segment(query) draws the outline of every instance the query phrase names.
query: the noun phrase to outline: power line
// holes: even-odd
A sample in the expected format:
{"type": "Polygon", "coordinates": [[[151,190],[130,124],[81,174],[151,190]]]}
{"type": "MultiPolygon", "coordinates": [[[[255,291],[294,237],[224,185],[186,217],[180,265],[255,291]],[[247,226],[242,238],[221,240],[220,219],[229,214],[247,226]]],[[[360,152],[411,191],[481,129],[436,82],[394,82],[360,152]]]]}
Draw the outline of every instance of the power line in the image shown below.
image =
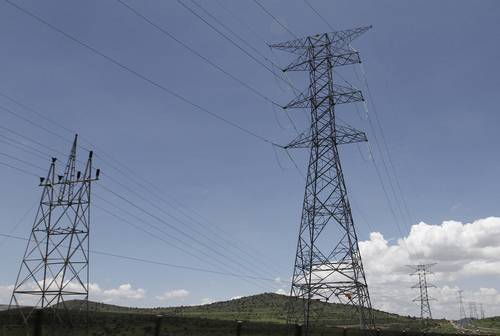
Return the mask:
{"type": "Polygon", "coordinates": [[[269,11],[257,0],[253,0],[253,2],[257,4],[261,9],[263,11],[269,16],[284,29],[291,35],[295,38],[298,39],[298,36],[295,34],[279,20],[269,11]]]}
{"type": "MultiPolygon", "coordinates": [[[[185,231],[179,229],[167,222],[163,220],[144,209],[136,205],[135,204],[135,208],[147,213],[154,218],[159,221],[167,225],[171,228],[179,232],[188,237],[192,240],[208,249],[212,252],[229,260],[234,263],[235,261],[231,258],[221,253],[217,250],[186,233],[185,231]]],[[[26,165],[28,165],[44,170],[41,167],[34,165],[27,161],[18,158],[8,154],[0,152],[0,155],[4,155],[11,159],[18,161],[26,165]]],[[[192,229],[196,234],[200,235],[204,238],[207,239],[213,244],[226,251],[223,246],[198,230],[192,229]]],[[[187,223],[172,215],[166,212],[160,208],[155,206],[155,208],[159,210],[185,226],[187,225],[187,223]]],[[[112,193],[128,203],[130,205],[134,204],[124,197],[106,187],[102,187],[106,190],[112,193]]],[[[236,261],[239,266],[253,272],[255,271],[241,264],[236,261]]],[[[115,207],[117,206],[102,198],[97,195],[95,196],[110,204],[115,207]]],[[[155,226],[152,226],[156,229],[165,234],[167,233],[155,226]]],[[[246,260],[247,263],[254,263],[250,260],[246,260]]],[[[124,185],[115,180],[119,185],[123,186],[124,185]]],[[[141,195],[140,199],[147,201],[141,195]]],[[[183,252],[188,252],[186,249],[182,249],[183,252]]],[[[174,237],[169,235],[170,238],[177,239],[174,237]]],[[[199,250],[199,252],[203,254],[203,251],[199,250]]],[[[124,211],[123,208],[119,210],[124,211]]],[[[258,269],[261,266],[257,266],[258,269]]]]}
{"type": "Polygon", "coordinates": [[[282,107],[272,99],[268,97],[250,85],[234,75],[200,53],[193,48],[182,41],[164,28],[160,26],[154,22],[146,16],[133,7],[126,3],[122,0],[115,0],[122,5],[135,15],[140,18],[163,34],[176,42],[187,50],[201,59],[205,62],[226,75],[232,79],[248,89],[256,95],[268,102],[274,105],[282,107]]]}
{"type": "MultiPolygon", "coordinates": [[[[166,204],[180,212],[182,215],[188,218],[214,235],[213,231],[209,230],[207,226],[205,226],[198,222],[191,216],[184,211],[178,208],[173,206],[173,204],[167,201],[162,196],[163,192],[160,190],[161,194],[157,194],[153,191],[147,187],[146,187],[144,183],[139,182],[132,176],[132,181],[142,188],[151,193],[155,194],[156,198],[162,201],[166,204]]],[[[4,129],[9,132],[30,142],[37,144],[37,145],[59,153],[64,154],[47,146],[42,143],[32,139],[10,129],[0,126],[0,128],[4,129]]],[[[237,250],[245,254],[250,257],[250,263],[254,263],[255,257],[244,250],[237,244],[229,240],[224,240],[226,244],[232,246],[237,250]]],[[[95,155],[105,162],[111,167],[119,172],[123,175],[127,177],[130,182],[131,177],[121,169],[114,165],[109,162],[99,155],[95,155]]],[[[106,174],[107,178],[122,187],[125,185],[111,176],[106,174]]],[[[31,146],[29,146],[11,138],[9,139],[34,150],[39,152],[39,150],[31,146]]],[[[143,201],[145,198],[141,196],[135,191],[127,187],[126,189],[131,192],[139,196],[143,201]]],[[[28,109],[35,113],[43,117],[44,115],[37,111],[31,108],[28,109]]],[[[153,187],[157,187],[155,185],[144,179],[143,179],[145,183],[153,187]]],[[[22,104],[23,108],[28,108],[26,105],[23,104],[15,100],[12,100],[17,104],[22,104]]],[[[19,148],[22,150],[31,152],[25,148],[19,148]]],[[[45,117],[46,120],[52,120],[49,118],[45,117]]],[[[49,154],[45,154],[49,157],[52,156],[49,154]]],[[[126,168],[126,165],[121,165],[121,166],[126,168]]],[[[36,155],[42,157],[39,153],[36,155]]],[[[210,223],[209,227],[214,224],[210,223]]],[[[166,213],[162,208],[162,212],[166,213]]],[[[133,171],[130,172],[135,175],[133,171]]],[[[21,120],[25,120],[22,117],[21,120]]],[[[36,123],[31,125],[37,125],[36,123]]],[[[159,208],[156,205],[155,208],[159,208]]],[[[20,116],[16,114],[16,116],[20,116]]]]}
{"type": "MultiPolygon", "coordinates": [[[[108,252],[93,250],[89,251],[94,254],[107,256],[131,261],[151,264],[194,271],[221,275],[239,278],[243,278],[256,280],[275,281],[275,279],[265,278],[249,275],[227,272],[223,272],[211,269],[202,268],[176,264],[137,257],[129,256],[108,252]]],[[[14,239],[18,240],[29,241],[26,238],[10,234],[0,233],[0,237],[1,236],[7,239],[14,239]]]]}
{"type": "Polygon", "coordinates": [[[407,214],[408,218],[411,221],[412,216],[402,190],[399,180],[389,149],[384,131],[379,116],[370,87],[368,81],[364,68],[363,64],[361,62],[360,66],[361,72],[362,72],[365,84],[371,105],[372,105],[377,125],[378,125],[381,135],[383,144],[384,144],[390,166],[392,170],[397,187],[401,196],[401,200],[407,214]]]}
{"type": "MultiPolygon", "coordinates": [[[[203,22],[207,25],[213,30],[221,36],[232,44],[237,48],[272,74],[276,76],[274,70],[264,63],[257,58],[236,42],[226,34],[209,22],[181,0],[177,0],[178,3],[203,22]]],[[[276,77],[288,85],[293,89],[294,88],[291,83],[280,76],[276,77]]],[[[266,58],[266,60],[270,62],[275,66],[270,60],[266,58]]],[[[202,8],[200,4],[197,6],[202,8]]]]}
{"type": "Polygon", "coordinates": [[[154,219],[162,223],[178,233],[183,236],[191,240],[209,250],[213,253],[221,257],[226,259],[232,263],[234,263],[242,268],[247,270],[251,270],[247,266],[228,256],[215,249],[211,246],[203,242],[189,234],[177,227],[166,221],[162,218],[139,206],[133,202],[129,200],[122,195],[104,186],[99,186],[103,189],[112,194],[134,208],[154,219]]]}
{"type": "MultiPolygon", "coordinates": [[[[103,198],[96,195],[96,197],[119,210],[126,213],[130,216],[143,223],[149,226],[154,228],[171,239],[171,242],[161,237],[156,234],[152,233],[138,225],[112,212],[108,209],[95,205],[94,206],[99,209],[105,212],[115,218],[129,225],[153,238],[162,242],[167,245],[175,248],[203,263],[210,264],[217,268],[223,267],[221,268],[232,269],[222,262],[218,261],[221,265],[216,264],[210,259],[205,256],[199,249],[195,248],[198,252],[202,253],[201,255],[194,254],[189,250],[177,245],[173,241],[181,242],[180,240],[154,225],[144,220],[117,206],[103,198]]],[[[259,284],[247,279],[246,281],[261,288],[266,289],[259,284]]],[[[262,279],[270,280],[266,278],[262,278],[262,279]]]]}
{"type": "Polygon", "coordinates": [[[334,27],[322,16],[320,12],[316,10],[308,0],[304,0],[305,4],[323,21],[332,31],[332,32],[335,31],[334,27]]]}
{"type": "Polygon", "coordinates": [[[40,176],[38,175],[23,169],[16,166],[12,165],[11,164],[0,161],[0,165],[7,167],[11,169],[16,170],[23,173],[27,175],[38,177],[40,176]]]}
{"type": "MultiPolygon", "coordinates": [[[[110,176],[105,175],[117,184],[140,199],[146,202],[151,206],[180,224],[184,227],[187,227],[196,234],[207,240],[212,244],[220,249],[227,252],[227,246],[224,246],[207,235],[191,226],[186,222],[175,216],[167,212],[162,208],[154,204],[132,189],[110,176]]],[[[262,272],[261,265],[252,260],[250,255],[250,259],[240,256],[243,261],[254,265],[251,267],[254,267],[262,272]]],[[[199,224],[200,228],[204,225],[199,224]]],[[[194,221],[192,222],[198,224],[198,223],[194,221]]],[[[223,242],[228,243],[227,240],[223,242]]],[[[221,236],[217,238],[222,238],[221,236]]],[[[240,251],[244,251],[240,249],[240,251]]]]}
{"type": "MultiPolygon", "coordinates": [[[[116,61],[112,59],[111,60],[109,56],[103,54],[96,49],[83,42],[63,31],[61,29],[54,26],[43,19],[30,12],[23,8],[8,1],[9,3],[23,12],[32,17],[51,28],[51,29],[55,30],[60,33],[77,43],[90,50],[115,63],[116,63],[116,61]]],[[[120,64],[116,64],[118,65],[123,67],[124,66],[120,64]]],[[[274,146],[279,146],[277,145],[273,143],[274,146]]],[[[267,142],[271,143],[270,141],[267,142]]]]}
{"type": "Polygon", "coordinates": [[[274,145],[279,147],[279,145],[268,139],[218,114],[209,110],[206,108],[190,100],[184,96],[172,90],[161,84],[142,74],[112,57],[100,51],[96,48],[84,42],[47,21],[39,16],[19,5],[14,3],[9,0],[5,0],[8,4],[57,32],[81,46],[100,56],[124,70],[145,81],[172,96],[201,111],[224,123],[268,144],[274,145]]]}

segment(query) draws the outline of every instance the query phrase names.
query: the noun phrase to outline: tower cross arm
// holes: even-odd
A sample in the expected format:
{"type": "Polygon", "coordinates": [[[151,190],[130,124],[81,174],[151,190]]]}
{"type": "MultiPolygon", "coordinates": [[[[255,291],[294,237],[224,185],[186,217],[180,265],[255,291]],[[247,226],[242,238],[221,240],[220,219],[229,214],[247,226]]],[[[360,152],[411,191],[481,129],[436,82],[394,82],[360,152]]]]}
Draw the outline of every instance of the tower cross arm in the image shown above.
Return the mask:
{"type": "Polygon", "coordinates": [[[333,50],[346,47],[355,39],[367,31],[372,28],[371,24],[370,26],[359,27],[357,28],[327,33],[304,37],[281,43],[271,44],[270,47],[292,53],[296,53],[305,49],[310,48],[314,45],[314,47],[321,47],[321,44],[316,43],[316,40],[326,37],[325,44],[331,44],[333,50]]]}
{"type": "MultiPolygon", "coordinates": [[[[335,138],[336,144],[339,145],[355,143],[364,142],[368,141],[366,134],[362,131],[356,129],[350,126],[338,124],[336,125],[335,138]]],[[[312,137],[309,131],[308,132],[304,132],[297,136],[294,140],[284,147],[285,149],[296,148],[310,148],[314,146],[315,142],[312,141],[312,137]]],[[[316,143],[324,144],[328,144],[328,139],[321,139],[316,143]]]]}
{"type": "Polygon", "coordinates": [[[331,95],[326,95],[322,97],[312,97],[307,93],[302,93],[284,107],[284,109],[293,108],[308,108],[320,106],[326,102],[329,98],[334,105],[344,104],[362,101],[365,101],[361,91],[355,88],[341,85],[337,84],[333,84],[333,91],[331,95]]]}

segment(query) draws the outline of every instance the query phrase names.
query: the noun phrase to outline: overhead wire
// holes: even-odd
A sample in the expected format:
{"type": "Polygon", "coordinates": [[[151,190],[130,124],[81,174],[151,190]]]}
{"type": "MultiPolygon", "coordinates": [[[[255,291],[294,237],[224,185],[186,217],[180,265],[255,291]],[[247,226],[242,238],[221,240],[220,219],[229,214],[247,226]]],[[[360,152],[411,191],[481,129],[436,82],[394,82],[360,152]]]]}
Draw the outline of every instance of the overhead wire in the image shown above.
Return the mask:
{"type": "MultiPolygon", "coordinates": [[[[226,273],[233,273],[235,272],[226,272],[232,268],[217,260],[216,262],[197,249],[201,254],[195,254],[190,250],[178,245],[174,242],[180,242],[178,239],[162,229],[129,212],[98,195],[94,195],[95,197],[117,209],[122,213],[126,213],[138,221],[151,227],[169,238],[169,240],[164,239],[163,237],[153,233],[138,225],[109,210],[109,208],[105,208],[94,204],[94,207],[127,224],[153,238],[190,256],[196,260],[202,263],[211,265],[212,267],[225,269],[226,273]]],[[[254,280],[265,279],[265,281],[274,282],[271,278],[250,275],[246,275],[247,278],[254,278],[254,280]]],[[[249,283],[260,288],[266,288],[252,280],[245,280],[249,283]]]]}
{"type": "Polygon", "coordinates": [[[179,234],[189,239],[210,251],[214,254],[222,258],[226,259],[230,262],[235,264],[244,269],[252,271],[249,267],[237,260],[235,260],[231,257],[227,256],[211,246],[187,233],[185,231],[174,225],[173,225],[162,218],[139,206],[133,202],[129,200],[122,195],[118,193],[103,185],[98,186],[103,189],[112,194],[126,203],[130,206],[156,220],[157,221],[162,223],[170,228],[179,234]]]}
{"type": "MultiPolygon", "coordinates": [[[[143,212],[148,214],[177,232],[180,233],[194,241],[199,245],[201,245],[212,252],[228,260],[233,264],[252,272],[256,270],[241,264],[239,261],[225,255],[211,246],[202,242],[198,239],[193,237],[175,226],[156,216],[119,194],[106,187],[100,186],[114,195],[125,201],[128,205],[132,205],[143,212]]],[[[8,157],[8,158],[39,169],[45,170],[41,167],[33,164],[25,160],[20,159],[12,155],[0,152],[0,155],[8,157]]],[[[177,239],[155,225],[154,227],[162,233],[167,235],[172,239],[177,239]]],[[[171,215],[164,211],[161,211],[182,224],[186,224],[186,223],[171,215]]],[[[118,207],[98,195],[94,196],[115,207],[118,207]]],[[[212,239],[210,239],[211,243],[216,245],[220,248],[224,248],[212,239]]],[[[9,165],[9,167],[23,171],[29,174],[30,173],[20,168],[9,165]]],[[[133,216],[131,213],[119,207],[120,212],[125,212],[133,216]]],[[[198,234],[201,235],[205,238],[210,238],[198,231],[194,231],[198,234]]],[[[207,253],[197,248],[197,250],[202,255],[207,253]]],[[[193,254],[188,252],[185,248],[181,250],[193,256],[193,254]]],[[[214,258],[220,263],[224,264],[220,259],[214,258]]],[[[248,259],[244,259],[247,263],[252,264],[248,259]]],[[[134,216],[137,220],[141,220],[141,218],[134,216]]],[[[267,273],[260,270],[262,274],[267,273]]],[[[150,235],[157,238],[154,234],[150,235]]],[[[162,210],[158,206],[157,209],[162,210]]],[[[188,247],[193,248],[193,245],[188,247]]],[[[4,164],[2,161],[0,164],[4,164]]],[[[177,245],[176,248],[180,248],[177,245]]],[[[122,222],[123,218],[121,218],[122,222]]]]}
{"type": "Polygon", "coordinates": [[[254,3],[257,4],[258,7],[269,16],[277,23],[286,31],[292,36],[297,39],[298,39],[298,36],[295,34],[284,24],[276,17],[269,11],[268,11],[266,7],[265,7],[257,0],[253,0],[254,3]]]}
{"type": "MultiPolygon", "coordinates": [[[[127,173],[104,158],[99,154],[94,155],[99,158],[128,179],[129,181],[133,181],[138,186],[155,195],[155,198],[160,200],[174,209],[180,212],[181,214],[216,236],[220,237],[209,228],[213,223],[208,226],[204,225],[197,221],[185,211],[174,206],[163,197],[163,193],[160,189],[158,194],[156,193],[145,185],[144,183],[157,188],[155,185],[144,179],[143,182],[138,182],[134,176],[130,177],[127,173]]],[[[49,147],[38,141],[32,139],[20,133],[6,127],[0,126],[2,129],[30,142],[54,152],[58,152],[59,154],[66,155],[66,154],[49,147]]],[[[224,243],[234,248],[238,251],[248,256],[253,261],[256,257],[241,248],[240,244],[227,239],[223,239],[224,243]]],[[[10,97],[13,102],[25,108],[29,108],[30,111],[35,113],[40,116],[44,116],[43,114],[29,107],[10,97]]],[[[125,185],[106,173],[102,173],[101,175],[106,177],[115,183],[116,183],[122,187],[125,185]]],[[[44,119],[51,121],[51,118],[45,117],[44,119]]],[[[19,149],[27,151],[26,147],[19,149]]],[[[119,163],[121,167],[128,167],[119,163]]],[[[31,123],[31,125],[39,125],[35,123],[31,123]]],[[[128,192],[129,191],[134,189],[127,188],[128,192]]],[[[13,111],[10,111],[16,115],[18,114],[13,111]]],[[[27,118],[21,118],[21,120],[25,120],[27,118]]],[[[133,192],[138,195],[137,191],[133,192]]],[[[42,127],[42,131],[46,129],[42,127]]],[[[69,132],[73,132],[66,128],[69,132]]],[[[36,148],[28,147],[36,150],[36,148]]],[[[47,154],[49,158],[52,156],[47,154]]],[[[132,175],[135,175],[131,170],[132,175]]],[[[26,146],[28,145],[22,144],[26,146]]],[[[142,197],[143,201],[144,197],[142,197]]]]}
{"type": "MultiPolygon", "coordinates": [[[[191,266],[175,264],[166,262],[131,256],[128,256],[120,254],[90,249],[89,252],[93,254],[102,255],[121,259],[126,260],[138,262],[175,268],[199,272],[208,273],[239,278],[244,278],[256,280],[275,281],[275,279],[257,277],[249,275],[227,272],[217,271],[217,270],[191,266]]],[[[0,233],[0,235],[6,239],[13,239],[25,241],[30,241],[26,238],[10,234],[0,233]]]]}
{"type": "Polygon", "coordinates": [[[239,83],[264,100],[274,105],[281,107],[278,103],[250,85],[234,75],[207,57],[203,55],[192,47],[178,38],[170,32],[163,27],[157,24],[145,15],[133,7],[122,0],[115,0],[126,8],[132,13],[156,29],[164,35],[176,42],[184,48],[201,59],[205,62],[210,65],[214,68],[223,73],[235,81],[239,83]]]}
{"type": "Polygon", "coordinates": [[[5,0],[7,3],[21,12],[29,16],[53,30],[64,36],[84,48],[105,59],[126,71],[156,87],[162,91],[199,110],[226,124],[268,144],[279,146],[279,145],[271,140],[248,129],[212,111],[192,101],[179,93],[172,90],[145,75],[122,63],[116,59],[104,53],[87,43],[68,33],[64,30],[56,26],[18,4],[14,3],[10,0],[5,0]]]}
{"type": "MultiPolygon", "coordinates": [[[[71,37],[73,36],[68,36],[68,34],[62,31],[58,28],[51,25],[47,22],[39,17],[37,17],[36,15],[33,17],[38,20],[45,24],[48,24],[50,28],[55,29],[55,30],[72,39],[74,40],[76,39],[71,37]]],[[[271,145],[274,147],[282,147],[274,143],[271,145]]],[[[30,12],[29,13],[25,13],[31,16],[33,16],[34,14],[30,12]]],[[[67,128],[63,126],[65,130],[72,131],[67,128]]],[[[81,41],[74,41],[80,44],[81,41]]],[[[88,48],[91,46],[85,45],[84,46],[88,48]]],[[[26,11],[24,8],[20,9],[26,12],[26,11]]],[[[113,167],[116,168],[116,167],[117,166],[113,167]]]]}
{"type": "MultiPolygon", "coordinates": [[[[123,222],[130,224],[135,227],[135,228],[147,233],[154,238],[162,241],[170,246],[174,246],[174,247],[195,258],[200,259],[200,256],[195,254],[188,250],[173,244],[172,241],[165,240],[157,235],[148,232],[142,228],[125,219],[124,218],[112,213],[109,209],[105,209],[97,205],[93,205],[96,207],[107,213],[112,215],[116,218],[123,222]]],[[[167,235],[173,240],[179,240],[173,236],[171,236],[165,231],[143,220],[139,216],[131,215],[138,220],[155,228],[162,233],[167,235]]],[[[274,284],[276,283],[275,278],[268,278],[260,276],[246,275],[244,276],[247,278],[264,279],[273,283],[274,284]]],[[[103,198],[98,195],[93,196],[97,198],[104,201],[109,204],[117,208],[122,212],[126,212],[130,215],[131,213],[123,209],[118,207],[112,203],[103,198]]],[[[25,170],[21,168],[7,164],[7,166],[20,172],[31,175],[36,175],[25,170]]],[[[267,287],[262,287],[259,283],[251,282],[252,285],[256,285],[261,288],[267,290],[267,287]]],[[[205,259],[204,262],[213,264],[212,260],[217,258],[213,258],[211,259],[205,259]]],[[[227,270],[227,264],[225,264],[219,260],[217,260],[219,264],[222,264],[227,270]]],[[[220,268],[220,265],[214,264],[213,266],[220,268]]],[[[0,165],[4,165],[4,162],[0,161],[0,165]]],[[[204,255],[202,252],[201,257],[204,260],[204,255]]],[[[232,273],[235,274],[234,272],[226,272],[226,274],[232,273]]],[[[28,164],[30,163],[24,162],[22,164],[28,164]]],[[[194,248],[191,245],[190,248],[194,248]]],[[[200,253],[203,251],[199,250],[200,253]]]]}

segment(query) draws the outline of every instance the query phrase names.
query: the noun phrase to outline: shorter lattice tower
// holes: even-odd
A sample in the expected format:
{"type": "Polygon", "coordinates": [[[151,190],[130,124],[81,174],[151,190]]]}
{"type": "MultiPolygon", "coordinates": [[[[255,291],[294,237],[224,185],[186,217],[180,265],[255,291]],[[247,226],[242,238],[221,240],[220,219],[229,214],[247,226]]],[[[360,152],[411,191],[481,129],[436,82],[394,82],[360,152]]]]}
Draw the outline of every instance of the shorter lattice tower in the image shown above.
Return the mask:
{"type": "Polygon", "coordinates": [[[485,318],[485,315],[483,305],[484,304],[480,303],[480,318],[483,319],[485,318]]]}
{"type": "Polygon", "coordinates": [[[430,271],[431,267],[435,265],[435,264],[426,264],[414,265],[408,266],[415,271],[409,275],[417,275],[419,280],[417,284],[413,285],[412,288],[419,288],[420,295],[412,301],[416,302],[420,302],[421,311],[420,316],[421,319],[432,319],[432,315],[431,308],[429,301],[436,300],[428,295],[428,288],[435,287],[434,285],[427,282],[427,275],[434,273],[430,271]]]}
{"type": "Polygon", "coordinates": [[[66,314],[70,309],[66,304],[68,300],[81,300],[82,305],[71,309],[88,312],[89,278],[89,243],[91,183],[99,178],[99,169],[93,176],[92,161],[92,152],[90,151],[83,173],[76,168],[77,136],[75,136],[69,157],[63,175],[56,175],[56,158],[52,158],[47,176],[40,178],[40,185],[43,189],[40,203],[9,304],[9,309],[25,306],[34,307],[30,309],[19,309],[26,324],[35,309],[44,309],[50,311],[60,322],[70,314],[66,314]]]}
{"type": "Polygon", "coordinates": [[[469,302],[469,314],[471,319],[477,319],[478,317],[477,311],[477,307],[476,302],[469,302]]]}
{"type": "Polygon", "coordinates": [[[463,290],[458,290],[459,309],[459,319],[463,319],[467,318],[467,316],[465,310],[463,299],[463,290]]]}

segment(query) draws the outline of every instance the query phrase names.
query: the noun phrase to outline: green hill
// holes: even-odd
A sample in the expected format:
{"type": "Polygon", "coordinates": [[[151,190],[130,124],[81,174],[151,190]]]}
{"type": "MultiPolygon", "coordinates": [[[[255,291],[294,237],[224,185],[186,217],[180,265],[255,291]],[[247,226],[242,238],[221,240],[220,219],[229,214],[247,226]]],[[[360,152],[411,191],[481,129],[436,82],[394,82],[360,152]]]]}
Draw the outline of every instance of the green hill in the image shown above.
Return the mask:
{"type": "MultiPolygon", "coordinates": [[[[198,317],[210,319],[225,320],[237,320],[263,322],[286,323],[286,308],[288,297],[284,295],[269,293],[265,293],[256,295],[225,301],[202,305],[190,306],[147,308],[136,308],[124,307],[94,302],[89,303],[90,311],[102,312],[150,314],[159,314],[171,316],[188,317],[198,317]]],[[[327,303],[317,301],[313,301],[311,309],[314,311],[322,311],[321,316],[326,316],[329,318],[323,320],[324,324],[333,325],[358,325],[358,321],[352,307],[343,304],[327,303]]],[[[399,328],[406,328],[418,325],[418,319],[407,316],[402,316],[385,312],[378,310],[374,310],[374,316],[377,324],[383,326],[389,326],[399,328]]],[[[80,302],[68,302],[67,305],[72,306],[79,306],[80,302]]]]}
{"type": "Polygon", "coordinates": [[[481,331],[486,332],[492,333],[493,334],[500,335],[500,316],[495,316],[497,317],[484,318],[486,319],[472,320],[470,323],[469,327],[476,328],[481,331]]]}

